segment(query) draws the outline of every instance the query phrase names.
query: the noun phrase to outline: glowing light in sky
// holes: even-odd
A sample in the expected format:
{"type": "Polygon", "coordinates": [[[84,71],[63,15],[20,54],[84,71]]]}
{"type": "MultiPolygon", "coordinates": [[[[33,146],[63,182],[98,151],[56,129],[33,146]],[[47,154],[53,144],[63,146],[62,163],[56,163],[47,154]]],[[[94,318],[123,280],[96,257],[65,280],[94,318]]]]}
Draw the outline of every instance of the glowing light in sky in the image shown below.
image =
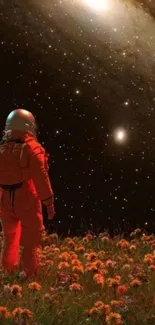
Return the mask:
{"type": "Polygon", "coordinates": [[[123,143],[127,138],[127,134],[125,130],[123,129],[117,129],[114,133],[114,137],[115,141],[120,142],[118,143],[123,143]]]}
{"type": "Polygon", "coordinates": [[[110,5],[109,6],[110,1],[108,0],[84,0],[85,3],[91,8],[98,11],[103,10],[108,10],[110,5]]]}
{"type": "Polygon", "coordinates": [[[118,131],[118,132],[117,136],[118,140],[123,140],[124,136],[124,132],[122,131],[118,131]]]}

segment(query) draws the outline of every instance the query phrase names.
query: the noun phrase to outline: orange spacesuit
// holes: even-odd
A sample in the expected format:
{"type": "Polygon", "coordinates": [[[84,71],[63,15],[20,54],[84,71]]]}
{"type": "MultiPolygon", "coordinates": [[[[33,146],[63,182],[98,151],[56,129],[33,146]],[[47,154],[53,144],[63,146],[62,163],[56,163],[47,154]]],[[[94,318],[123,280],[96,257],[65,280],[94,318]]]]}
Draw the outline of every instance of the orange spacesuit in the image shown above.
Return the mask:
{"type": "Polygon", "coordinates": [[[24,271],[27,277],[32,276],[36,274],[39,266],[38,255],[38,249],[41,243],[41,237],[42,233],[45,228],[43,222],[41,200],[47,208],[48,219],[53,219],[55,213],[54,208],[54,196],[48,174],[48,158],[44,149],[36,138],[36,127],[35,120],[32,114],[25,110],[19,109],[10,113],[7,119],[3,138],[0,143],[0,186],[2,190],[1,207],[1,220],[4,239],[1,259],[3,270],[16,272],[18,268],[19,258],[19,245],[23,246],[23,250],[21,258],[22,271],[24,271]]]}

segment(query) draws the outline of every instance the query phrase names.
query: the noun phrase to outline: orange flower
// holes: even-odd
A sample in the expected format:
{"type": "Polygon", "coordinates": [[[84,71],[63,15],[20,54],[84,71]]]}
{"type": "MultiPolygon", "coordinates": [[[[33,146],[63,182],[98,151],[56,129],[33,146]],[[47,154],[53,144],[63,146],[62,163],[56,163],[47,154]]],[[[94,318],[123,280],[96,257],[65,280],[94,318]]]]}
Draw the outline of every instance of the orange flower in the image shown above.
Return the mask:
{"type": "Polygon", "coordinates": [[[41,289],[41,285],[39,283],[35,282],[32,282],[28,284],[28,288],[29,288],[35,291],[39,291],[41,289]]]}
{"type": "Polygon", "coordinates": [[[97,273],[98,274],[95,274],[93,278],[96,283],[97,284],[101,284],[103,288],[104,284],[104,281],[105,283],[104,278],[101,274],[97,273]]]}
{"type": "Polygon", "coordinates": [[[28,319],[32,317],[32,312],[28,309],[23,309],[22,314],[23,317],[28,319]]]}
{"type": "Polygon", "coordinates": [[[0,319],[8,319],[6,318],[10,317],[10,313],[7,308],[8,307],[0,306],[0,319]]]}
{"type": "Polygon", "coordinates": [[[124,264],[122,267],[123,270],[128,270],[126,271],[130,270],[131,267],[130,264],[124,264]]]}
{"type": "Polygon", "coordinates": [[[97,266],[92,263],[86,263],[85,270],[85,272],[91,272],[89,271],[95,272],[93,271],[98,271],[98,270],[97,266]]]}
{"type": "Polygon", "coordinates": [[[103,276],[108,274],[108,270],[104,269],[100,269],[99,271],[102,276],[103,274],[103,276]]]}
{"type": "Polygon", "coordinates": [[[106,280],[106,284],[107,283],[109,287],[116,287],[120,284],[120,280],[115,278],[109,278],[106,280]]]}
{"type": "Polygon", "coordinates": [[[105,263],[105,265],[109,267],[114,268],[116,264],[116,262],[109,259],[109,261],[108,259],[105,263]]]}
{"type": "Polygon", "coordinates": [[[75,272],[84,274],[84,269],[82,265],[76,265],[72,267],[72,271],[75,272]]]}
{"type": "Polygon", "coordinates": [[[144,262],[145,262],[149,265],[153,264],[153,259],[149,257],[145,257],[147,258],[144,258],[144,262]]]}
{"type": "Polygon", "coordinates": [[[86,311],[90,317],[94,315],[97,315],[100,311],[101,310],[96,307],[92,307],[91,309],[87,310],[86,311]]]}
{"type": "Polygon", "coordinates": [[[120,275],[116,275],[115,278],[116,279],[120,281],[121,280],[121,276],[120,275]]]}
{"type": "Polygon", "coordinates": [[[124,248],[129,247],[130,243],[129,245],[129,242],[124,239],[120,240],[116,245],[118,247],[124,248]]]}
{"type": "Polygon", "coordinates": [[[58,269],[60,270],[64,269],[68,269],[70,266],[71,265],[67,262],[60,262],[58,265],[58,269]]]}
{"type": "Polygon", "coordinates": [[[69,237],[67,237],[64,239],[64,243],[65,242],[69,245],[74,247],[75,246],[75,242],[69,237]]]}
{"type": "Polygon", "coordinates": [[[83,245],[79,245],[75,247],[75,251],[80,252],[81,252],[81,253],[85,251],[85,247],[83,245]]]}
{"type": "Polygon", "coordinates": [[[65,246],[64,244],[60,246],[60,250],[65,251],[69,251],[71,249],[67,246],[65,246]]]}
{"type": "Polygon", "coordinates": [[[101,301],[100,300],[95,303],[95,307],[99,308],[103,308],[103,307],[105,304],[101,301]]]}
{"type": "Polygon", "coordinates": [[[10,292],[14,294],[16,296],[21,297],[22,295],[21,296],[22,288],[22,287],[18,285],[13,285],[11,286],[10,287],[10,292]]]}
{"type": "Polygon", "coordinates": [[[26,318],[28,319],[32,317],[32,313],[29,309],[25,309],[19,307],[15,308],[12,312],[12,315],[14,318],[19,317],[21,316],[26,318]]]}
{"type": "Polygon", "coordinates": [[[70,254],[67,252],[63,252],[65,253],[61,253],[59,256],[60,259],[64,259],[64,260],[68,261],[70,257],[70,254]]]}
{"type": "Polygon", "coordinates": [[[72,259],[71,264],[75,266],[83,265],[82,264],[80,260],[76,258],[77,259],[72,259]]]}
{"type": "Polygon", "coordinates": [[[130,286],[133,287],[137,287],[141,285],[143,283],[138,279],[133,279],[135,280],[131,281],[130,286]]]}
{"type": "Polygon", "coordinates": [[[107,315],[110,313],[111,309],[110,305],[106,304],[104,306],[104,314],[107,315]]]}
{"type": "Polygon", "coordinates": [[[149,270],[154,271],[155,269],[155,265],[152,264],[149,266],[149,270]]]}
{"type": "Polygon", "coordinates": [[[149,265],[153,264],[153,259],[154,259],[152,254],[146,254],[144,257],[144,262],[145,262],[149,265]]]}
{"type": "Polygon", "coordinates": [[[131,251],[135,251],[137,249],[136,245],[132,245],[130,246],[129,247],[130,252],[131,251]]]}
{"type": "Polygon", "coordinates": [[[111,312],[110,314],[106,316],[106,324],[109,325],[119,325],[123,323],[123,321],[121,315],[118,313],[111,312]]]}
{"type": "Polygon", "coordinates": [[[104,264],[101,260],[98,259],[92,263],[99,268],[103,268],[104,266],[104,264]]]}
{"type": "Polygon", "coordinates": [[[92,252],[88,254],[86,258],[87,261],[93,261],[97,256],[98,255],[94,252],[92,252]]]}
{"type": "Polygon", "coordinates": [[[43,251],[47,253],[49,251],[51,251],[51,247],[49,246],[45,246],[43,251]]]}
{"type": "Polygon", "coordinates": [[[19,307],[15,307],[17,308],[13,309],[12,314],[13,317],[20,317],[18,316],[22,315],[23,309],[19,307]]]}
{"type": "Polygon", "coordinates": [[[54,255],[55,254],[59,254],[60,250],[59,248],[55,247],[53,250],[54,255]]]}
{"type": "Polygon", "coordinates": [[[44,262],[46,266],[50,266],[48,265],[53,266],[53,264],[54,264],[52,260],[47,260],[44,262]]]}
{"type": "Polygon", "coordinates": [[[89,242],[89,238],[86,236],[87,237],[83,237],[82,240],[84,243],[88,243],[89,242]]]}
{"type": "Polygon", "coordinates": [[[123,295],[127,292],[128,288],[126,285],[119,285],[117,288],[117,293],[121,295],[123,295]]]}
{"type": "Polygon", "coordinates": [[[133,263],[134,262],[133,258],[129,258],[129,256],[127,259],[128,263],[133,263]]]}
{"type": "Polygon", "coordinates": [[[110,306],[105,304],[101,301],[97,301],[95,304],[95,306],[88,310],[84,310],[86,311],[84,312],[88,314],[88,316],[92,317],[99,314],[100,316],[101,314],[101,312],[105,314],[103,315],[108,315],[110,312],[111,308],[110,306]]]}
{"type": "Polygon", "coordinates": [[[79,283],[73,282],[75,283],[72,283],[69,287],[70,290],[79,291],[83,289],[81,285],[79,283]]]}
{"type": "Polygon", "coordinates": [[[74,259],[78,259],[78,255],[73,251],[70,251],[70,258],[74,260],[74,259]]]}
{"type": "Polygon", "coordinates": [[[125,302],[122,300],[112,300],[110,303],[111,306],[116,307],[121,307],[125,305],[125,302]]]}

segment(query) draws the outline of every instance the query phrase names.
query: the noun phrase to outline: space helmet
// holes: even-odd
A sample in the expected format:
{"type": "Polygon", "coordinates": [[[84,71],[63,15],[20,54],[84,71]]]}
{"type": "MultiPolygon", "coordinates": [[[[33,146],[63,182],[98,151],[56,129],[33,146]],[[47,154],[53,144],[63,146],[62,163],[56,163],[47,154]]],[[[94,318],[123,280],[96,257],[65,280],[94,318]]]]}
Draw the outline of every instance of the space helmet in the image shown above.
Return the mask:
{"type": "Polygon", "coordinates": [[[36,137],[37,131],[37,124],[35,118],[32,113],[24,109],[19,108],[19,109],[14,110],[11,112],[9,114],[6,120],[4,133],[10,130],[14,130],[25,131],[30,132],[35,137],[36,137]]]}

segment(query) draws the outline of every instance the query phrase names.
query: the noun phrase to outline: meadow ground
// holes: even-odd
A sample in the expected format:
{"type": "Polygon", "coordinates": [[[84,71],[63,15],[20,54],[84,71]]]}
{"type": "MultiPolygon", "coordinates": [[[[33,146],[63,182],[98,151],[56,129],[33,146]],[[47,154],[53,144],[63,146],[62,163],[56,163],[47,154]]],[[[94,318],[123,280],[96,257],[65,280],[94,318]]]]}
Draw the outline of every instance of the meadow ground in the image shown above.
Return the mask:
{"type": "MultiPolygon", "coordinates": [[[[18,274],[5,274],[0,267],[0,325],[7,325],[11,324],[26,325],[83,325],[87,324],[94,325],[113,325],[117,324],[132,325],[155,325],[155,235],[150,236],[143,234],[140,229],[137,229],[130,234],[130,239],[126,240],[121,236],[111,238],[108,233],[100,233],[98,237],[89,233],[82,237],[78,237],[61,239],[56,233],[48,235],[45,231],[42,238],[42,246],[39,250],[40,268],[40,273],[34,279],[24,280],[19,279],[18,274]]],[[[3,238],[3,234],[0,232],[0,245],[2,249],[3,238]]],[[[19,252],[22,253],[22,247],[19,252]]]]}

